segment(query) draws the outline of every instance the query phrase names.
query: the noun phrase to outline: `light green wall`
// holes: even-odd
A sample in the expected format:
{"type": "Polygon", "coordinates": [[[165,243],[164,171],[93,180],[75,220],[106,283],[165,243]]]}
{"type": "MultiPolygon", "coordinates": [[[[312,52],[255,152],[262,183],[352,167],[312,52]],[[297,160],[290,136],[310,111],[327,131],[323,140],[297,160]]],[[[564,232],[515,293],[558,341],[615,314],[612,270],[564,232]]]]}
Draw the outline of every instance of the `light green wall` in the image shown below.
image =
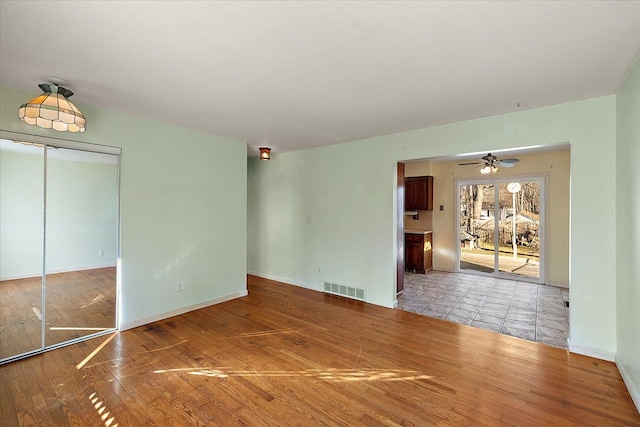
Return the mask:
{"type": "MultiPolygon", "coordinates": [[[[118,179],[118,163],[94,163],[56,159],[48,155],[47,163],[46,244],[46,273],[70,271],[94,267],[115,266],[117,261],[118,179]],[[103,251],[104,255],[100,256],[98,251],[103,251]]],[[[63,150],[55,150],[57,154],[67,155],[63,150]]],[[[111,156],[116,161],[115,155],[101,154],[105,157],[111,156]]]]}
{"type": "Polygon", "coordinates": [[[246,288],[246,143],[81,105],[77,105],[87,117],[87,131],[82,134],[61,133],[24,124],[17,119],[17,107],[37,94],[36,87],[32,94],[2,87],[0,93],[0,128],[7,131],[33,134],[113,146],[122,147],[121,168],[121,246],[122,278],[120,322],[126,324],[208,301],[244,292],[246,288]],[[176,281],[183,281],[187,288],[182,292],[176,292],[176,281]]]}
{"type": "Polygon", "coordinates": [[[274,155],[270,162],[248,161],[249,206],[248,211],[248,268],[251,272],[320,290],[324,281],[365,288],[367,302],[391,307],[395,298],[395,177],[397,161],[512,148],[571,142],[571,253],[570,257],[571,315],[571,346],[593,349],[611,355],[615,352],[615,140],[615,96],[600,98],[430,128],[319,148],[274,155]]]}
{"type": "Polygon", "coordinates": [[[43,200],[44,186],[44,149],[31,146],[30,150],[40,155],[21,154],[4,151],[0,151],[0,280],[42,275],[44,206],[43,200]]]}
{"type": "Polygon", "coordinates": [[[632,71],[617,96],[616,201],[616,234],[617,240],[616,263],[617,291],[617,360],[628,375],[625,379],[638,407],[640,408],[640,165],[640,61],[632,71]]]}

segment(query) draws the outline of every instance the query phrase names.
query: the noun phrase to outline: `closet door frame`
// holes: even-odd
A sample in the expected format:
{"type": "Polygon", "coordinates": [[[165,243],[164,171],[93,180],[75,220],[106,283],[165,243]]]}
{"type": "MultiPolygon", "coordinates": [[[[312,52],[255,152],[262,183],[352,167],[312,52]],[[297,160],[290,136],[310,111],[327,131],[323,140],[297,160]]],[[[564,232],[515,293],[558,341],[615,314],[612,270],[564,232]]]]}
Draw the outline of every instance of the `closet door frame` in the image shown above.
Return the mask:
{"type": "MultiPolygon", "coordinates": [[[[116,247],[116,284],[115,313],[115,323],[114,327],[106,330],[100,331],[70,340],[45,346],[45,330],[46,318],[42,318],[41,341],[41,348],[12,356],[0,360],[0,365],[6,363],[32,356],[51,350],[104,335],[111,334],[119,330],[120,324],[120,304],[121,286],[120,233],[121,213],[120,209],[121,161],[122,148],[118,147],[94,144],[90,143],[9,131],[0,129],[0,139],[21,140],[29,143],[42,144],[46,146],[84,151],[105,154],[117,155],[117,181],[118,195],[116,203],[117,215],[116,247]]],[[[41,312],[46,316],[46,287],[45,283],[46,277],[46,238],[47,234],[46,225],[47,163],[47,152],[45,147],[44,154],[44,192],[43,197],[45,216],[43,235],[42,284],[42,293],[41,312]]]]}

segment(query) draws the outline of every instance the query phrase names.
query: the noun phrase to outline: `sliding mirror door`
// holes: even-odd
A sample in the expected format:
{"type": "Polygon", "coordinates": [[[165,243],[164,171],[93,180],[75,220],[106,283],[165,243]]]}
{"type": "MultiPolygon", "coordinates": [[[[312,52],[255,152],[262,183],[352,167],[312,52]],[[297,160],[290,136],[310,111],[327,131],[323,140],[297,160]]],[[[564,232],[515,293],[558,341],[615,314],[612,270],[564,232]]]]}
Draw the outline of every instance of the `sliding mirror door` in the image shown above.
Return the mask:
{"type": "Polygon", "coordinates": [[[42,294],[44,215],[44,145],[40,146],[0,139],[0,360],[19,354],[38,350],[43,347],[42,336],[42,294]]]}
{"type": "Polygon", "coordinates": [[[113,155],[62,148],[47,151],[45,270],[46,274],[45,313],[45,345],[50,346],[115,327],[116,269],[118,211],[118,171],[117,156],[113,155]]]}
{"type": "Polygon", "coordinates": [[[118,326],[116,320],[119,199],[119,159],[120,149],[18,134],[0,131],[0,364],[82,339],[113,331],[118,326]]]}

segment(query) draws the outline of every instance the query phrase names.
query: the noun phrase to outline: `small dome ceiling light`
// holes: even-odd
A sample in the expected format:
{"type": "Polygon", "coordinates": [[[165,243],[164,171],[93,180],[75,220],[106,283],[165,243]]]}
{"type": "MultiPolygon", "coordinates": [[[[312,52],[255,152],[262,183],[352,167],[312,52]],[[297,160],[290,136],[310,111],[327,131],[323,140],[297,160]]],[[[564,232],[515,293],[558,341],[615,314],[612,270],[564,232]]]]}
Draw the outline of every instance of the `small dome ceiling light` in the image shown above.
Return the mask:
{"type": "Polygon", "coordinates": [[[270,160],[270,156],[271,148],[267,147],[260,147],[259,149],[260,153],[259,158],[260,156],[260,160],[270,160]]]}
{"type": "Polygon", "coordinates": [[[45,92],[28,102],[20,106],[19,111],[19,116],[20,120],[30,125],[36,125],[42,128],[51,129],[58,131],[81,132],[85,132],[86,121],[85,117],[73,103],[67,99],[73,95],[73,92],[65,88],[52,83],[43,83],[38,86],[45,92]]]}

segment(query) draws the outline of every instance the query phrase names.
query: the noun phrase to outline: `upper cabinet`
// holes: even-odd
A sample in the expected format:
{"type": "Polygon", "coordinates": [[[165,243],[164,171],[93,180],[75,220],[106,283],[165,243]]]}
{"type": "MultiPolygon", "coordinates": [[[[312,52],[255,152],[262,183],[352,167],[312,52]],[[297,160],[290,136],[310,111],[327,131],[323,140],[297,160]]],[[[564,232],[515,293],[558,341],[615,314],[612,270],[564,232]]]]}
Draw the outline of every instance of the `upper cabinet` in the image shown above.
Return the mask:
{"type": "Polygon", "coordinates": [[[420,177],[409,177],[405,178],[405,211],[424,210],[433,210],[433,176],[424,176],[420,177]]]}

